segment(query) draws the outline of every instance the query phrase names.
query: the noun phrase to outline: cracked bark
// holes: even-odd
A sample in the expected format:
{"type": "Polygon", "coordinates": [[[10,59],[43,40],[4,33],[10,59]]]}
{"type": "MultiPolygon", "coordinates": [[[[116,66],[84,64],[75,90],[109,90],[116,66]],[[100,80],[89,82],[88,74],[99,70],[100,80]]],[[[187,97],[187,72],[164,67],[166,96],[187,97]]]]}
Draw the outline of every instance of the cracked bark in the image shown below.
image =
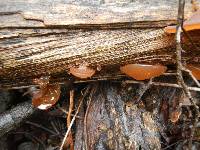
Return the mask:
{"type": "Polygon", "coordinates": [[[140,149],[138,148],[147,149],[160,149],[161,147],[160,142],[160,138],[158,128],[156,124],[156,120],[154,119],[153,114],[137,107],[134,103],[134,97],[131,101],[129,96],[129,98],[121,92],[122,88],[118,85],[114,84],[101,84],[98,91],[93,96],[87,118],[87,123],[88,141],[89,149],[133,149],[140,149]]]}

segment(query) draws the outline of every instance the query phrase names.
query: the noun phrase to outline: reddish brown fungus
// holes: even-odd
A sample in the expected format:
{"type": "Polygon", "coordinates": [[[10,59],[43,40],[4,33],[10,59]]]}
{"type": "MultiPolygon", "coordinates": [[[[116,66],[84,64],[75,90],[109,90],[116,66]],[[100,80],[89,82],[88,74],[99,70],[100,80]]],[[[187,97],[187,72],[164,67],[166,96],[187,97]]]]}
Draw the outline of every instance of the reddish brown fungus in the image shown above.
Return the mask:
{"type": "Polygon", "coordinates": [[[167,67],[166,66],[158,65],[152,65],[136,64],[130,64],[126,65],[122,67],[120,67],[120,70],[124,73],[133,78],[137,80],[143,80],[148,79],[159,76],[164,73],[167,69],[167,67]]]}
{"type": "Polygon", "coordinates": [[[33,94],[32,103],[33,106],[43,110],[45,110],[53,106],[58,100],[60,96],[60,85],[58,84],[50,85],[48,84],[47,86],[43,87],[37,92],[33,94]]]}
{"type": "Polygon", "coordinates": [[[95,71],[95,70],[90,68],[85,65],[81,65],[83,66],[75,67],[71,67],[70,70],[70,74],[71,74],[79,78],[83,79],[88,78],[94,75],[95,71]]]}
{"type": "MultiPolygon", "coordinates": [[[[185,21],[184,20],[183,27],[186,31],[187,31],[200,29],[200,10],[196,12],[190,17],[190,18],[185,21]]],[[[168,33],[175,33],[176,31],[176,26],[168,26],[166,27],[165,28],[165,32],[168,33]]]]}
{"type": "Polygon", "coordinates": [[[49,76],[45,76],[38,79],[34,79],[33,81],[34,83],[39,85],[40,89],[36,90],[33,92],[32,93],[33,97],[32,98],[32,105],[37,108],[45,110],[53,106],[58,100],[60,96],[60,86],[61,85],[57,84],[50,85],[49,82],[50,77],[49,76]]]}
{"type": "Polygon", "coordinates": [[[185,67],[188,69],[192,72],[193,76],[198,80],[200,80],[200,65],[196,64],[189,64],[185,67]]]}

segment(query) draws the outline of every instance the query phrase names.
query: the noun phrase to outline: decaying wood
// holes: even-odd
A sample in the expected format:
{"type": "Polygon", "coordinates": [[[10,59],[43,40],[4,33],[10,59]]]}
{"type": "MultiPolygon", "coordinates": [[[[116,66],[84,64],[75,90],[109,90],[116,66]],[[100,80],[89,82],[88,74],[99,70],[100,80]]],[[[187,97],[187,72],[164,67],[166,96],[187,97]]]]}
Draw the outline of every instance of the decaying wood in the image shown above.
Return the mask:
{"type": "MultiPolygon", "coordinates": [[[[95,69],[101,68],[100,72],[97,71],[96,76],[107,73],[119,72],[119,66],[128,63],[149,63],[174,64],[175,60],[174,57],[175,47],[173,35],[168,35],[164,32],[162,27],[175,22],[177,13],[177,2],[173,1],[164,1],[154,0],[150,2],[144,1],[135,1],[131,2],[126,0],[113,3],[113,1],[96,2],[88,0],[87,2],[78,1],[74,2],[68,1],[57,1],[53,3],[51,0],[47,2],[37,1],[11,1],[7,0],[0,4],[0,21],[1,25],[0,36],[0,88],[11,88],[13,87],[32,84],[32,79],[42,76],[48,75],[52,75],[52,82],[63,80],[70,80],[69,75],[67,73],[70,67],[86,64],[95,69]],[[129,29],[134,27],[138,29],[129,29]],[[70,10],[70,13],[65,11],[70,10]],[[126,29],[119,29],[123,27],[126,29]],[[74,27],[79,28],[75,30],[74,27]]],[[[184,36],[185,50],[184,60],[194,63],[199,62],[199,51],[194,50],[190,42],[184,36]]],[[[193,41],[199,46],[199,31],[190,33],[193,41]]],[[[190,16],[192,12],[191,4],[189,2],[186,4],[185,15],[190,16]]]]}
{"type": "Polygon", "coordinates": [[[88,145],[88,149],[93,150],[93,149],[98,150],[114,149],[119,150],[125,150],[140,149],[138,148],[145,149],[160,149],[161,147],[160,143],[159,130],[157,124],[157,122],[151,113],[144,110],[146,109],[140,109],[134,104],[135,102],[134,96],[132,94],[136,92],[127,93],[127,91],[123,93],[125,89],[117,84],[103,84],[98,87],[96,84],[97,89],[91,98],[91,104],[88,110],[88,114],[86,117],[87,121],[86,128],[87,140],[85,140],[85,145],[88,145]]]}
{"type": "MultiPolygon", "coordinates": [[[[33,78],[39,77],[43,75],[50,75],[55,76],[60,73],[64,74],[67,78],[68,69],[73,66],[78,66],[85,63],[95,69],[101,65],[101,69],[100,73],[104,71],[109,67],[116,68],[117,66],[129,63],[155,63],[172,64],[175,62],[174,55],[174,36],[165,34],[163,29],[133,29],[129,30],[125,29],[120,30],[98,30],[81,32],[79,31],[72,31],[66,30],[65,33],[39,35],[23,37],[23,33],[17,38],[8,37],[0,40],[0,45],[1,49],[0,54],[0,63],[1,61],[0,72],[1,86],[3,86],[15,83],[15,84],[24,83],[31,83],[33,78]]],[[[186,48],[185,59],[191,59],[193,62],[197,59],[193,59],[193,57],[198,58],[199,56],[198,51],[193,51],[190,43],[186,42],[186,48]]],[[[199,42],[199,32],[194,32],[190,34],[194,41],[199,42]]],[[[40,33],[40,30],[35,30],[35,34],[40,33]]],[[[57,32],[62,32],[58,30],[57,32]]]]}

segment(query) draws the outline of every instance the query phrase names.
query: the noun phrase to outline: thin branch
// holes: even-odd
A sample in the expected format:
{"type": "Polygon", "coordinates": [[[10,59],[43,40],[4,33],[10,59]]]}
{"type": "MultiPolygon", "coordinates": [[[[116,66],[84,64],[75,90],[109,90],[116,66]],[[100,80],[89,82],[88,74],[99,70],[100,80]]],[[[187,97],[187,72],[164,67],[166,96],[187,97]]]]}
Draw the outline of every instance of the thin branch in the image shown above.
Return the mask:
{"type": "Polygon", "coordinates": [[[74,100],[74,90],[70,90],[70,102],[69,109],[67,117],[67,126],[69,126],[71,121],[71,114],[73,110],[74,100]]]}
{"type": "Polygon", "coordinates": [[[178,141],[169,145],[162,149],[165,150],[166,150],[175,145],[176,145],[182,141],[183,140],[178,140],[178,141]]]}
{"type": "MultiPolygon", "coordinates": [[[[70,113],[61,107],[57,106],[57,108],[67,115],[70,113]]],[[[75,117],[79,119],[85,119],[83,117],[77,116],[75,117]]],[[[74,116],[74,114],[71,114],[71,116],[74,116]]]]}
{"type": "Polygon", "coordinates": [[[29,121],[26,121],[25,123],[36,127],[48,132],[53,135],[54,135],[58,136],[63,137],[61,136],[52,130],[51,130],[47,128],[42,125],[29,121]]]}
{"type": "Polygon", "coordinates": [[[55,123],[53,122],[55,121],[50,121],[51,126],[52,126],[56,133],[60,135],[60,133],[56,127],[55,123]]]}
{"type": "MultiPolygon", "coordinates": [[[[181,88],[183,87],[177,84],[168,83],[156,82],[151,82],[151,85],[160,86],[172,87],[177,88],[181,88]]],[[[124,80],[126,81],[122,81],[129,84],[145,84],[145,82],[141,81],[130,80],[124,80]]],[[[196,87],[188,87],[188,89],[192,91],[196,91],[200,92],[200,88],[196,87]]],[[[117,82],[122,82],[120,81],[114,81],[117,82]]]]}
{"type": "Polygon", "coordinates": [[[149,89],[152,84],[152,77],[147,83],[143,84],[143,85],[140,89],[138,98],[136,99],[136,103],[139,103],[141,99],[145,92],[149,89]]]}
{"type": "Polygon", "coordinates": [[[184,69],[183,67],[184,71],[188,73],[191,77],[197,86],[200,87],[200,84],[198,80],[193,76],[192,72],[184,67],[184,69]]]}
{"type": "MultiPolygon", "coordinates": [[[[191,135],[189,141],[189,149],[192,149],[192,142],[196,125],[198,121],[199,108],[198,107],[194,101],[188,88],[183,79],[182,72],[183,68],[181,60],[181,54],[182,50],[181,43],[181,29],[183,28],[184,10],[185,0],[179,0],[179,4],[178,15],[177,19],[178,23],[176,29],[176,33],[175,37],[176,43],[176,53],[177,71],[177,77],[179,85],[181,85],[183,88],[183,90],[189,99],[192,105],[193,103],[195,110],[195,118],[192,129],[191,130],[191,135]]],[[[180,108],[182,104],[180,102],[180,108]]]]}
{"type": "Polygon", "coordinates": [[[182,74],[182,68],[183,68],[182,64],[181,51],[182,53],[181,40],[181,27],[183,24],[184,14],[184,10],[185,0],[179,0],[178,18],[177,19],[178,23],[176,29],[176,33],[175,37],[176,43],[176,56],[177,70],[177,74],[178,84],[183,86],[184,89],[188,89],[187,88],[184,82],[182,74]]]}
{"type": "Polygon", "coordinates": [[[85,97],[88,93],[90,89],[90,86],[88,86],[81,98],[80,101],[80,102],[77,109],[75,114],[71,121],[71,122],[66,133],[61,145],[59,150],[62,150],[64,145],[69,133],[74,122],[79,111],[83,101],[85,97]]]}
{"type": "Polygon", "coordinates": [[[19,104],[15,107],[11,109],[6,111],[6,112],[0,114],[0,137],[3,136],[3,135],[11,130],[12,130],[18,126],[19,126],[19,124],[35,112],[36,109],[32,106],[31,102],[27,101],[29,102],[26,102],[19,104]]]}
{"type": "Polygon", "coordinates": [[[183,32],[186,37],[187,39],[188,37],[189,42],[192,44],[193,48],[197,51],[199,51],[199,47],[195,44],[187,31],[183,28],[182,27],[183,32]]]}
{"type": "MultiPolygon", "coordinates": [[[[71,114],[73,110],[74,100],[74,90],[70,90],[70,99],[69,112],[67,116],[67,127],[69,128],[71,120],[71,114]]],[[[70,150],[74,150],[74,146],[72,134],[71,129],[69,133],[70,143],[70,150]]]]}
{"type": "MultiPolygon", "coordinates": [[[[92,79],[82,80],[77,80],[73,82],[76,84],[82,83],[95,82],[100,81],[115,80],[119,80],[125,78],[123,77],[127,77],[126,75],[122,74],[118,74],[115,76],[109,76],[109,75],[98,77],[93,77],[92,79]]],[[[9,88],[5,88],[9,90],[10,89],[22,89],[34,87],[38,87],[38,85],[31,85],[33,84],[26,86],[13,87],[15,86],[9,88]]],[[[165,72],[167,73],[165,73],[161,76],[172,76],[177,74],[175,72],[171,72],[172,71],[174,70],[170,70],[170,72],[165,72]]],[[[67,84],[64,82],[59,82],[60,85],[67,84]]]]}

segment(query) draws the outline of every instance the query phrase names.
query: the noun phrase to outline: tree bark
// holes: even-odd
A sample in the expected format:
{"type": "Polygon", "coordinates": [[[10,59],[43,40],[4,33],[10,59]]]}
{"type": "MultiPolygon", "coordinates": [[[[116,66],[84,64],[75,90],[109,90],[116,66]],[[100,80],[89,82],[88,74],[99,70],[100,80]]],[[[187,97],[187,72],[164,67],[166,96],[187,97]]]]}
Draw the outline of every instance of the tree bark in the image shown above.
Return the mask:
{"type": "MultiPolygon", "coordinates": [[[[88,114],[86,117],[84,140],[86,146],[87,145],[88,149],[102,150],[107,149],[123,150],[144,149],[161,149],[160,138],[158,127],[158,123],[152,113],[148,112],[144,109],[138,107],[135,103],[135,98],[133,95],[134,92],[127,93],[126,88],[122,87],[118,84],[103,83],[99,86],[95,85],[96,91],[91,98],[91,102],[88,106],[88,114]]],[[[80,142],[79,140],[75,142],[80,142]]]]}

